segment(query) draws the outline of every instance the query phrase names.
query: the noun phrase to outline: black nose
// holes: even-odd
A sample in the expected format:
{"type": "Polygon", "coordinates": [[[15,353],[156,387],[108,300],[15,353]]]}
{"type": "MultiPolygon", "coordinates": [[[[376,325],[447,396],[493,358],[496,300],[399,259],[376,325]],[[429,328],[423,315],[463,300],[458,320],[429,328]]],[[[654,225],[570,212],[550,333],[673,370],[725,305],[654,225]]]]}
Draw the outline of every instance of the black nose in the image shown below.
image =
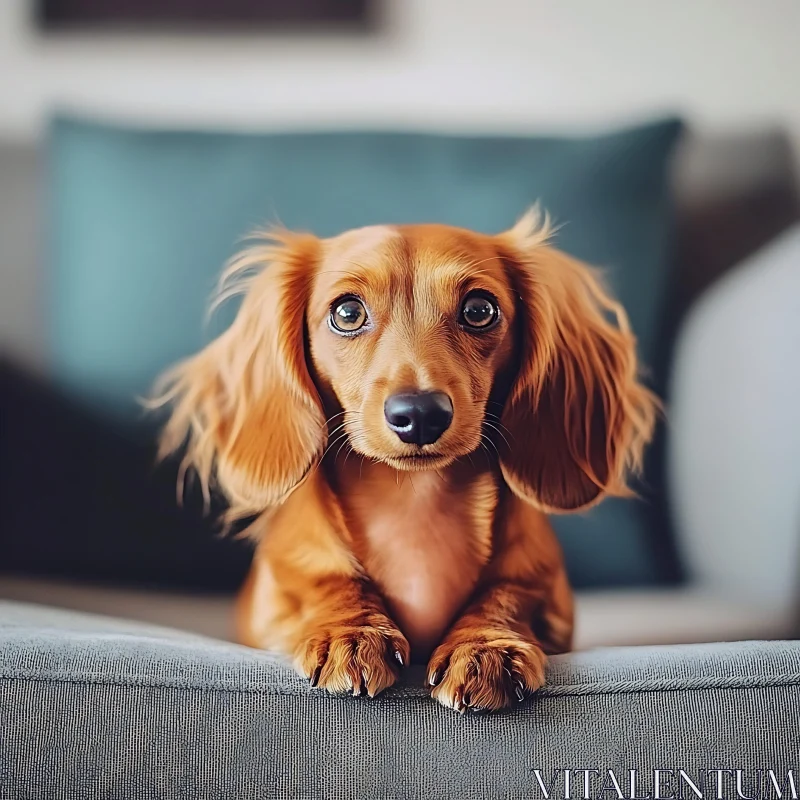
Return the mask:
{"type": "Polygon", "coordinates": [[[400,393],[389,397],[384,404],[384,412],[387,425],[403,442],[421,445],[430,444],[438,440],[450,425],[453,417],[453,407],[450,398],[443,392],[400,393]]]}

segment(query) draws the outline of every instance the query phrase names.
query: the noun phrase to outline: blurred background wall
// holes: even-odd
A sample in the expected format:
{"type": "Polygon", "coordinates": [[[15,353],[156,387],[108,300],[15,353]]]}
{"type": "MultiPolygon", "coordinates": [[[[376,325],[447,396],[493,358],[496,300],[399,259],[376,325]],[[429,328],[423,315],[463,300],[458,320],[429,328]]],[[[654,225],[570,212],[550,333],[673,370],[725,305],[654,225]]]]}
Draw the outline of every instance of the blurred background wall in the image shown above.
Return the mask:
{"type": "MultiPolygon", "coordinates": [[[[0,141],[41,139],[49,113],[61,109],[131,123],[262,130],[304,128],[388,128],[511,133],[574,132],[618,125],[665,113],[678,113],[701,134],[779,128],[787,137],[800,164],[800,102],[798,98],[800,3],[788,0],[670,3],[651,4],[620,0],[568,5],[535,0],[375,0],[376,24],[371,31],[243,31],[236,33],[44,33],[35,26],[32,0],[1,0],[0,13],[0,141]]],[[[31,275],[22,271],[18,261],[3,259],[0,265],[0,336],[29,361],[37,360],[36,330],[29,313],[37,288],[31,275]]]]}
{"type": "Polygon", "coordinates": [[[640,3],[624,0],[564,4],[540,0],[383,0],[375,33],[263,35],[39,35],[29,20],[31,4],[26,0],[2,0],[0,14],[0,137],[36,137],[47,114],[52,105],[140,120],[262,128],[305,125],[413,127],[510,131],[599,125],[667,110],[680,112],[702,130],[780,123],[791,132],[796,152],[800,151],[800,104],[798,100],[800,4],[791,0],[694,0],[690,3],[640,3]]]}

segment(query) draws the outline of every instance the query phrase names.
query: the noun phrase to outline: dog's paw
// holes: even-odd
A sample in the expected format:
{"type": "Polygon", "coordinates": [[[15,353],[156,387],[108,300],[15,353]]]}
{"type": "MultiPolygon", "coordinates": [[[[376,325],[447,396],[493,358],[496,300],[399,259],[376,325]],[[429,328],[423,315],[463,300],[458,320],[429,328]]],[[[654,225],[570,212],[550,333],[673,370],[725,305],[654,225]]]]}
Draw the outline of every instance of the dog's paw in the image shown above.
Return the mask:
{"type": "Polygon", "coordinates": [[[432,696],[440,703],[461,712],[468,709],[476,712],[499,710],[520,702],[544,684],[546,657],[538,643],[511,631],[498,634],[497,630],[482,636],[476,630],[476,636],[448,639],[434,651],[428,666],[428,680],[432,688],[432,696]]]}
{"type": "Polygon", "coordinates": [[[312,686],[319,686],[335,694],[349,693],[373,697],[394,684],[399,676],[400,669],[409,663],[410,653],[409,643],[389,618],[375,615],[367,624],[357,625],[342,624],[320,629],[311,636],[298,655],[295,662],[298,671],[309,679],[312,686]]]}

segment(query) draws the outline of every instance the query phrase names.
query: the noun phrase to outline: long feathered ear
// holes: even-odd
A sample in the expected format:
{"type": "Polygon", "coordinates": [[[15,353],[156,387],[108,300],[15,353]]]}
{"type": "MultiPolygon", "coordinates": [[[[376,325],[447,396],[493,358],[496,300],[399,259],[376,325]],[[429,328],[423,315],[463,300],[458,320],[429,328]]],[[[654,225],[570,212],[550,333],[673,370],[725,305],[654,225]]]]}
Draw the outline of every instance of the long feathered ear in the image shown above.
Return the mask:
{"type": "Polygon", "coordinates": [[[659,404],[657,398],[638,381],[636,343],[623,308],[607,294],[594,270],[548,245],[548,223],[533,209],[511,230],[498,236],[498,248],[508,267],[511,282],[519,298],[519,370],[504,407],[502,422],[511,435],[500,465],[506,481],[516,494],[548,512],[575,511],[592,505],[606,495],[625,496],[632,494],[625,483],[628,471],[640,469],[643,449],[651,437],[659,404]]]}
{"type": "Polygon", "coordinates": [[[328,438],[322,406],[305,361],[305,306],[321,244],[314,236],[272,232],[263,243],[244,251],[231,262],[221,280],[220,300],[239,293],[245,294],[233,324],[204,350],[173,368],[160,380],[159,395],[151,405],[172,405],[172,413],[162,435],[161,452],[163,456],[186,445],[184,468],[195,468],[207,499],[212,478],[230,502],[230,519],[256,513],[283,502],[319,459],[328,438]]]}

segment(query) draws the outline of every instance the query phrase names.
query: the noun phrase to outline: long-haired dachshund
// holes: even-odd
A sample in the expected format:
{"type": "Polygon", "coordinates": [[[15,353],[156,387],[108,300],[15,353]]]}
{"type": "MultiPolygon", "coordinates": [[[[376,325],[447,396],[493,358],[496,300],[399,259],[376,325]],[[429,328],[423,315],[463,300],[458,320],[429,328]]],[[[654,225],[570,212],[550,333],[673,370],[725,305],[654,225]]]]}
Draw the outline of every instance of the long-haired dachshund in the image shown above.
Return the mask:
{"type": "Polygon", "coordinates": [[[229,502],[231,517],[258,516],[252,528],[258,549],[238,606],[239,635],[244,644],[285,653],[311,682],[332,692],[375,695],[393,684],[409,660],[427,660],[427,677],[436,700],[459,711],[501,709],[542,686],[546,656],[570,649],[573,628],[573,603],[560,550],[546,514],[586,509],[606,495],[627,495],[625,473],[637,468],[654,424],[658,400],[638,381],[635,341],[622,308],[606,293],[591,269],[548,245],[548,224],[533,210],[508,232],[493,236],[437,225],[362,228],[328,239],[278,230],[236,258],[225,273],[245,295],[231,328],[169,374],[160,400],[174,406],[162,440],[164,453],[187,446],[185,465],[195,468],[206,495],[213,482],[229,502]]]}

